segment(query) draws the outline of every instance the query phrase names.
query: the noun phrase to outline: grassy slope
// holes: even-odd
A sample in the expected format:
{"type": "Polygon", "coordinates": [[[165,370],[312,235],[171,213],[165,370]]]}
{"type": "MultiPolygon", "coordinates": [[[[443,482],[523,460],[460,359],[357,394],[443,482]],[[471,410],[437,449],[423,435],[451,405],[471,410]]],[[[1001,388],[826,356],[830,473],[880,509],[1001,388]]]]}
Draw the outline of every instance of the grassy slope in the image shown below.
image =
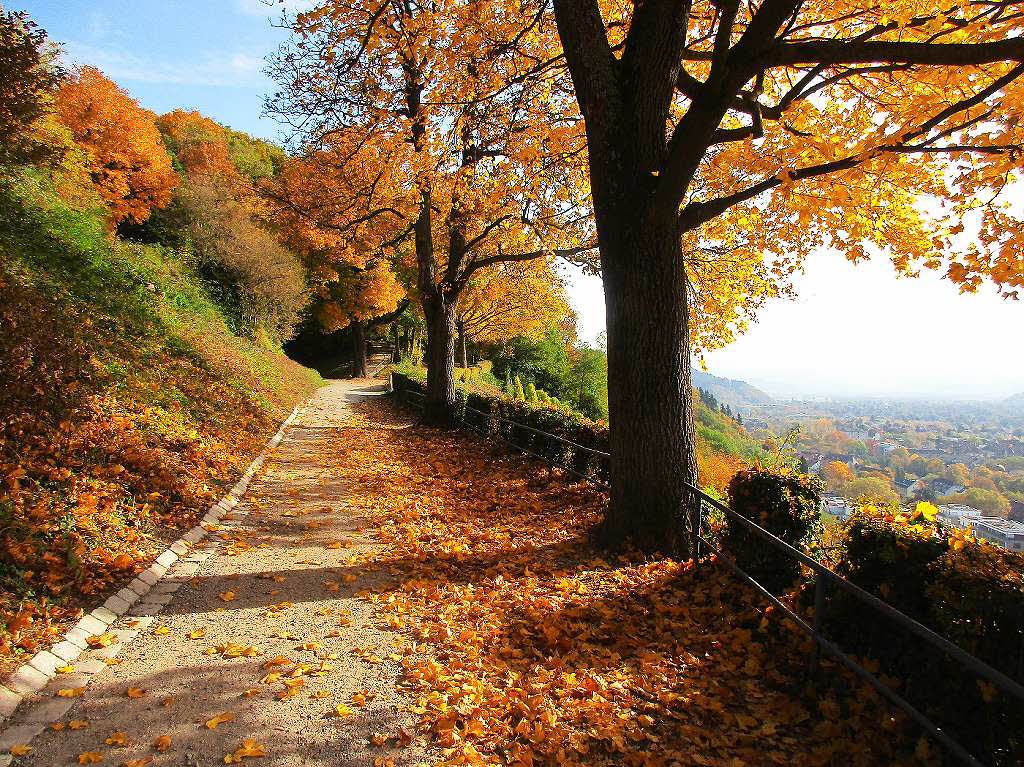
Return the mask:
{"type": "Polygon", "coordinates": [[[236,337],[186,262],[172,251],[111,240],[99,212],[78,210],[63,203],[41,179],[24,178],[12,186],[0,186],[0,662],[8,667],[53,635],[77,607],[91,605],[139,571],[182,530],[190,526],[238,475],[290,410],[313,389],[320,378],[286,359],[269,341],[236,337]]]}

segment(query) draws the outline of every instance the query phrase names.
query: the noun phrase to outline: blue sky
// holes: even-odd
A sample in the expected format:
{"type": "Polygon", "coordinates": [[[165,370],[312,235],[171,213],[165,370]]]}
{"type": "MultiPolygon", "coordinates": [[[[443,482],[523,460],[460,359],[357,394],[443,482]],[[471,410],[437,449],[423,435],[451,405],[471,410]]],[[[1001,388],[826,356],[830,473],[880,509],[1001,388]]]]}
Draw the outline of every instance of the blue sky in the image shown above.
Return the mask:
{"type": "MultiPolygon", "coordinates": [[[[7,3],[7,8],[27,11],[53,39],[64,45],[66,61],[96,66],[132,94],[144,106],[159,114],[178,108],[195,109],[220,122],[260,137],[274,139],[280,135],[276,123],[261,116],[263,98],[272,86],[262,71],[265,59],[285,38],[285,32],[272,26],[270,20],[279,16],[281,6],[271,7],[258,0],[175,0],[168,2],[117,0],[25,0],[7,3]]],[[[290,8],[298,4],[289,0],[290,8]]]]}

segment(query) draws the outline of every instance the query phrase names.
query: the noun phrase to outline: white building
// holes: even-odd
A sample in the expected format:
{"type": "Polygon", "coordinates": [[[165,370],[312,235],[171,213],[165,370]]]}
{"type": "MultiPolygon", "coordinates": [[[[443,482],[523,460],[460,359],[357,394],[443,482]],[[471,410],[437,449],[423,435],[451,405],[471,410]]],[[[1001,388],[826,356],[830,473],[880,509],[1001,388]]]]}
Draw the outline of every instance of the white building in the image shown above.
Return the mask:
{"type": "Polygon", "coordinates": [[[821,499],[821,513],[830,515],[843,521],[857,510],[854,504],[841,496],[833,494],[824,494],[821,499]]]}
{"type": "Polygon", "coordinates": [[[972,523],[972,531],[977,538],[1013,551],[1024,551],[1024,523],[997,517],[980,517],[972,523]]]}
{"type": "Polygon", "coordinates": [[[979,509],[962,504],[944,504],[938,506],[938,519],[942,524],[963,529],[982,517],[982,513],[979,509]]]}

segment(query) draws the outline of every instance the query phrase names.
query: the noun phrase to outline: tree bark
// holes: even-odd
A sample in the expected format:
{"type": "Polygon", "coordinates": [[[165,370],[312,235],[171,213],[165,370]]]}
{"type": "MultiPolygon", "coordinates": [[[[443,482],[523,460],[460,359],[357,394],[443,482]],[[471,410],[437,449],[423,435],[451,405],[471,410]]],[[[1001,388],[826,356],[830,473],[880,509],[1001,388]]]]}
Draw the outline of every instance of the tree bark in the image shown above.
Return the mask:
{"type": "Polygon", "coordinates": [[[368,378],[367,357],[367,351],[365,329],[362,321],[353,317],[351,322],[353,351],[353,378],[368,378]]]}
{"type": "Polygon", "coordinates": [[[689,514],[695,500],[689,486],[696,484],[695,442],[692,409],[688,304],[680,240],[673,217],[620,216],[621,209],[598,214],[599,227],[607,232],[602,245],[608,338],[610,445],[611,456],[611,503],[599,533],[602,544],[614,547],[630,542],[644,551],[686,556],[690,547],[689,514]]]}
{"type": "Polygon", "coordinates": [[[464,369],[468,368],[467,341],[464,324],[461,321],[457,322],[458,338],[459,351],[461,367],[464,369]]]}
{"type": "Polygon", "coordinates": [[[392,363],[397,364],[400,358],[399,333],[397,323],[392,323],[391,329],[392,345],[392,363]]]}
{"type": "Polygon", "coordinates": [[[423,422],[433,425],[448,426],[454,422],[456,399],[454,372],[455,344],[455,306],[439,292],[423,297],[423,309],[426,320],[427,338],[426,345],[427,389],[423,422]]]}

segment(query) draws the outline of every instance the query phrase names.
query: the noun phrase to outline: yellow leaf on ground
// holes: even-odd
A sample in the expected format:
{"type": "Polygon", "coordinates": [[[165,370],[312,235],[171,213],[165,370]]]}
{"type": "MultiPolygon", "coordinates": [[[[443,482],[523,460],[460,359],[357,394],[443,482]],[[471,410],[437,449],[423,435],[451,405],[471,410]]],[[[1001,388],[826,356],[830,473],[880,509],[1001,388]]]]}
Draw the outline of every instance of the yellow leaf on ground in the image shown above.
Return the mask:
{"type": "Polygon", "coordinates": [[[153,630],[152,634],[159,636],[167,635],[170,631],[169,627],[165,626],[159,626],[153,630]]]}
{"type": "Polygon", "coordinates": [[[344,704],[338,704],[335,708],[336,715],[340,718],[346,718],[353,715],[354,711],[348,706],[344,704]]]}
{"type": "Polygon", "coordinates": [[[32,747],[26,744],[14,744],[9,748],[9,753],[15,756],[22,756],[28,754],[32,749],[32,747]]]}
{"type": "Polygon", "coordinates": [[[72,665],[65,665],[56,668],[56,671],[61,674],[67,674],[75,672],[76,668],[72,665]]]}
{"type": "Polygon", "coordinates": [[[220,724],[233,721],[235,717],[235,713],[228,711],[217,715],[206,721],[205,726],[209,729],[216,729],[220,724]]]}
{"type": "Polygon", "coordinates": [[[226,591],[219,594],[220,599],[226,602],[233,601],[237,595],[232,591],[226,591]]]}
{"type": "Polygon", "coordinates": [[[78,697],[84,694],[86,687],[82,687],[61,689],[57,691],[56,696],[66,698],[78,697]]]}
{"type": "Polygon", "coordinates": [[[205,634],[203,629],[198,629],[188,634],[189,639],[193,639],[194,640],[198,639],[203,638],[205,634]]]}

